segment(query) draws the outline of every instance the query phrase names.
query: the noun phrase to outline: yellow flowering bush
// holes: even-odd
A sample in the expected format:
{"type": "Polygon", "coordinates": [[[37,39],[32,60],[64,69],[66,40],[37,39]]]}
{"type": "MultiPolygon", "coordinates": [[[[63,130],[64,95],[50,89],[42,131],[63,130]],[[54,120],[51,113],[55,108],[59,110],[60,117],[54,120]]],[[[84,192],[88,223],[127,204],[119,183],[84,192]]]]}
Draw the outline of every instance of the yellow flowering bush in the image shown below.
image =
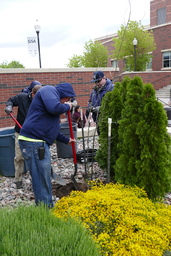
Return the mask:
{"type": "Polygon", "coordinates": [[[102,184],[93,186],[86,193],[78,191],[73,191],[68,197],[64,197],[58,201],[52,211],[56,217],[65,218],[72,217],[83,223],[90,231],[95,241],[99,243],[101,247],[101,251],[102,255],[128,256],[162,256],[165,250],[171,251],[171,206],[160,202],[153,203],[147,196],[144,190],[137,187],[130,187],[119,184],[110,184],[104,185],[102,184]]]}

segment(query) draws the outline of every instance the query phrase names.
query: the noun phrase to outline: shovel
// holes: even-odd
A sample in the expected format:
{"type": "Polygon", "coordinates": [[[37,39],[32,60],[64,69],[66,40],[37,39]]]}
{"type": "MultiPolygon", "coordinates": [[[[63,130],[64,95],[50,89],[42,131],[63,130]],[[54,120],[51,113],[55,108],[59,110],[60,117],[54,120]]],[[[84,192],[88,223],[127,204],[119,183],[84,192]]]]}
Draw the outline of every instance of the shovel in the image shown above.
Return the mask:
{"type": "Polygon", "coordinates": [[[12,119],[13,119],[20,129],[22,128],[22,127],[18,121],[17,120],[12,113],[8,114],[10,115],[12,119]]]}
{"type": "Polygon", "coordinates": [[[84,133],[84,129],[83,116],[82,107],[81,109],[81,124],[82,128],[81,126],[82,130],[82,134],[83,144],[84,158],[85,172],[85,178],[87,178],[87,165],[85,151],[85,144],[84,133]]]}
{"type": "MultiPolygon", "coordinates": [[[[53,180],[54,178],[55,182],[56,180],[58,184],[62,185],[66,185],[65,179],[64,181],[59,175],[58,175],[54,173],[52,167],[51,168],[51,176],[53,180]]],[[[10,115],[12,119],[13,119],[20,129],[22,128],[21,124],[19,123],[12,113],[8,114],[10,115]]]]}
{"type": "MultiPolygon", "coordinates": [[[[77,173],[77,162],[76,151],[75,144],[76,143],[72,142],[72,148],[73,158],[75,169],[74,173],[71,177],[72,180],[74,184],[75,189],[78,190],[77,181],[76,183],[75,177],[77,173]]],[[[70,134],[71,139],[74,139],[74,135],[72,127],[71,115],[70,110],[66,113],[68,113],[68,120],[69,124],[70,134]]]]}
{"type": "Polygon", "coordinates": [[[57,184],[64,186],[66,185],[66,181],[60,177],[60,176],[53,172],[53,169],[51,165],[51,178],[57,182],[57,184]]]}

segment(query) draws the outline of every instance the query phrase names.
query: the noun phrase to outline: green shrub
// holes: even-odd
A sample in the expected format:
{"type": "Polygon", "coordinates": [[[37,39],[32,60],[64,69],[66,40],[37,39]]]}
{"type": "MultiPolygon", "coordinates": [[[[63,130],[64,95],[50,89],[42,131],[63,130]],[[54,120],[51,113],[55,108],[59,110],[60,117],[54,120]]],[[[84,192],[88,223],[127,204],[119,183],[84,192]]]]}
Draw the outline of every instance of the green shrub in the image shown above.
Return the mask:
{"type": "Polygon", "coordinates": [[[137,187],[130,187],[119,184],[96,185],[90,190],[85,193],[77,191],[73,191],[70,196],[59,200],[56,204],[53,210],[54,215],[58,217],[65,218],[72,217],[83,223],[90,231],[95,240],[100,244],[102,255],[129,256],[162,256],[165,251],[167,255],[171,249],[171,206],[163,204],[162,202],[154,203],[149,199],[144,191],[137,187]]]}
{"type": "Polygon", "coordinates": [[[64,221],[60,219],[54,217],[49,210],[42,206],[37,207],[33,206],[29,206],[27,207],[21,207],[10,210],[8,209],[0,209],[0,218],[1,222],[0,233],[0,255],[3,256],[74,256],[81,256],[79,255],[91,256],[89,255],[98,256],[99,255],[98,251],[97,246],[90,235],[84,227],[72,220],[64,221]]]}
{"type": "Polygon", "coordinates": [[[111,137],[111,145],[110,168],[111,180],[118,183],[133,186],[135,185],[145,190],[149,198],[153,200],[157,200],[162,197],[171,190],[171,139],[167,132],[166,128],[168,123],[167,116],[162,104],[156,99],[155,91],[152,84],[144,84],[141,78],[137,76],[132,79],[125,77],[121,83],[117,83],[112,91],[107,93],[102,100],[102,105],[100,109],[99,124],[100,129],[99,146],[96,156],[98,163],[103,170],[108,169],[108,118],[112,118],[111,137]]]}
{"type": "Polygon", "coordinates": [[[108,118],[112,117],[112,135],[113,135],[111,139],[111,153],[110,172],[113,181],[115,178],[115,174],[113,166],[118,158],[118,152],[116,147],[118,143],[118,130],[119,126],[118,121],[121,117],[121,112],[123,108],[123,106],[121,94],[119,89],[118,88],[118,84],[116,84],[114,90],[110,92],[107,93],[103,99],[102,103],[101,110],[99,117],[100,132],[99,141],[100,146],[98,150],[96,155],[96,159],[98,162],[99,166],[103,169],[107,169],[108,157],[108,118]]]}

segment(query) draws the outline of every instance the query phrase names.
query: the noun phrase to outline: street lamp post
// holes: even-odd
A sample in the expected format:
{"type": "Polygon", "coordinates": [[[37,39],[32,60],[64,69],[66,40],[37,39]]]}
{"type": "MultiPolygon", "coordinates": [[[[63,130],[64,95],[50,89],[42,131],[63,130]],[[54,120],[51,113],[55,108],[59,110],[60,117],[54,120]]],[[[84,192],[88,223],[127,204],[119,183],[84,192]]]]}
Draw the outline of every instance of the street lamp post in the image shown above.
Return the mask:
{"type": "Polygon", "coordinates": [[[41,60],[40,47],[39,35],[40,31],[40,27],[38,24],[34,26],[35,30],[37,34],[38,50],[39,56],[39,65],[41,69],[41,60]]]}
{"type": "Polygon", "coordinates": [[[136,71],[136,47],[138,42],[136,38],[135,37],[133,41],[134,49],[134,71],[136,71]]]}

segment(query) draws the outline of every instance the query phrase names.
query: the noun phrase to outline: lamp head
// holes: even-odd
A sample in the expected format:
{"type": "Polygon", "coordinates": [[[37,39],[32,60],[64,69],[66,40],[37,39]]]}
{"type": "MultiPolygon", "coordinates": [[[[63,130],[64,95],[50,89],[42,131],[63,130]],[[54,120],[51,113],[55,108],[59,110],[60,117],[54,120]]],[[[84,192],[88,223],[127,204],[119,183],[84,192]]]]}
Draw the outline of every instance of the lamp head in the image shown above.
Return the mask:
{"type": "Polygon", "coordinates": [[[34,26],[36,33],[39,33],[41,29],[39,25],[36,25],[34,26]]]}
{"type": "Polygon", "coordinates": [[[134,38],[133,43],[134,46],[136,46],[138,42],[136,38],[134,38]]]}

